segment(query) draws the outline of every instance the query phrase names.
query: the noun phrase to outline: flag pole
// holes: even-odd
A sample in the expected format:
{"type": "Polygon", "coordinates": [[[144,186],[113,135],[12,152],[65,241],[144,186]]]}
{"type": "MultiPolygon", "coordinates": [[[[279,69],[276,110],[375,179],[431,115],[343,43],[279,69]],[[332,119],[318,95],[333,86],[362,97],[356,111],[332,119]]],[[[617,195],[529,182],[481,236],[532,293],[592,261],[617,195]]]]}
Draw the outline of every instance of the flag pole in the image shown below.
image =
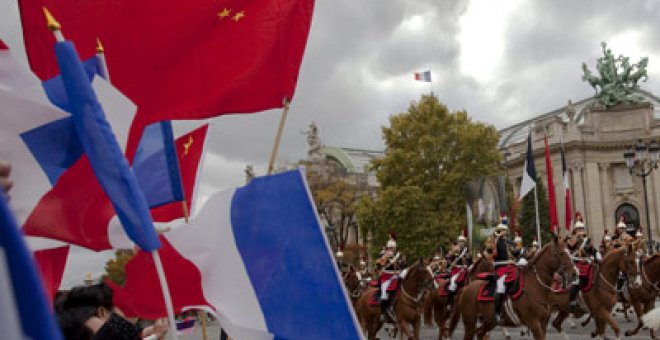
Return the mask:
{"type": "MultiPolygon", "coordinates": [[[[169,328],[169,333],[171,333],[171,339],[178,340],[178,336],[171,297],[160,258],[157,250],[153,250],[151,253],[155,264],[165,303],[168,316],[169,328]]],[[[61,33],[59,24],[45,7],[43,9],[46,17],[49,29],[53,31],[58,42],[64,41],[64,37],[61,33]]],[[[104,50],[99,38],[97,41],[97,55],[101,67],[107,80],[110,84],[110,79],[106,62],[105,64],[104,50]]]]}
{"type": "Polygon", "coordinates": [[[542,243],[540,227],[539,209],[538,206],[538,198],[537,189],[538,185],[537,184],[534,188],[535,209],[536,219],[537,235],[537,239],[539,243],[540,246],[544,245],[542,243]]]}
{"type": "Polygon", "coordinates": [[[151,253],[156,269],[162,290],[169,322],[169,333],[171,333],[171,339],[178,340],[178,335],[176,327],[176,321],[174,313],[173,306],[169,289],[162,264],[159,254],[157,250],[153,250],[151,253]]]}
{"type": "Polygon", "coordinates": [[[275,160],[277,155],[281,138],[289,109],[289,101],[286,97],[282,100],[284,105],[276,136],[272,150],[267,173],[269,175],[273,173],[275,160]]]}
{"type": "Polygon", "coordinates": [[[202,310],[198,310],[198,317],[200,320],[202,332],[202,336],[203,340],[208,340],[208,338],[206,326],[206,312],[202,310]]]}

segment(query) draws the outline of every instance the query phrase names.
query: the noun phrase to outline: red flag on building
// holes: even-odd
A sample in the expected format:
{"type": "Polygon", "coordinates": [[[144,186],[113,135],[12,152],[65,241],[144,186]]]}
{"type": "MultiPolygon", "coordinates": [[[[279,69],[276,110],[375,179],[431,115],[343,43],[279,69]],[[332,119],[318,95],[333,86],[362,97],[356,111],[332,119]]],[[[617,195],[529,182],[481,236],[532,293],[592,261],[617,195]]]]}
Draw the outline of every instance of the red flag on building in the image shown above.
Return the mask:
{"type": "Polygon", "coordinates": [[[571,205],[570,182],[570,175],[567,168],[565,156],[564,152],[563,141],[560,147],[562,167],[562,173],[565,195],[565,227],[567,231],[570,231],[571,227],[572,210],[571,205]]]}
{"type": "Polygon", "coordinates": [[[551,232],[556,233],[558,228],[558,219],[556,205],[556,198],[553,177],[552,165],[551,163],[547,135],[544,136],[545,148],[545,155],[547,176],[548,188],[548,198],[549,208],[550,226],[551,232]]]}

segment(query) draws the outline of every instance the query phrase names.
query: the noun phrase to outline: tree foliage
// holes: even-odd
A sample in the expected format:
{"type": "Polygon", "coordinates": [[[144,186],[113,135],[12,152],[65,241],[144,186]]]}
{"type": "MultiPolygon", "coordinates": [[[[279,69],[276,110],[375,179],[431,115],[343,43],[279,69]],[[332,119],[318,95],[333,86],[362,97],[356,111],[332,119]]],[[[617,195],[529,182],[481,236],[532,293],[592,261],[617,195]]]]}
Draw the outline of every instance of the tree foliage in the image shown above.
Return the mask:
{"type": "Polygon", "coordinates": [[[107,277],[115,283],[120,285],[124,284],[126,278],[125,271],[125,266],[128,261],[134,257],[135,253],[132,249],[119,249],[115,251],[115,258],[110,259],[106,262],[105,271],[105,276],[107,277]]]}
{"type": "MultiPolygon", "coordinates": [[[[399,247],[413,256],[428,256],[441,244],[448,244],[460,233],[466,222],[463,188],[465,181],[496,173],[499,169],[501,154],[497,151],[498,134],[493,126],[472,121],[465,111],[451,112],[432,95],[423,95],[418,103],[413,101],[407,111],[390,117],[390,126],[383,128],[383,136],[386,146],[386,157],[371,162],[381,186],[376,199],[366,198],[361,202],[358,214],[361,227],[372,234],[372,241],[375,246],[384,244],[390,231],[398,231],[399,247]]],[[[381,250],[374,247],[373,252],[381,250]]]]}
{"type": "Polygon", "coordinates": [[[307,180],[320,217],[326,221],[327,227],[335,232],[328,235],[332,246],[346,245],[351,230],[356,230],[356,209],[359,198],[367,193],[366,182],[358,180],[358,174],[347,174],[343,168],[332,159],[321,159],[306,163],[307,180]]]}

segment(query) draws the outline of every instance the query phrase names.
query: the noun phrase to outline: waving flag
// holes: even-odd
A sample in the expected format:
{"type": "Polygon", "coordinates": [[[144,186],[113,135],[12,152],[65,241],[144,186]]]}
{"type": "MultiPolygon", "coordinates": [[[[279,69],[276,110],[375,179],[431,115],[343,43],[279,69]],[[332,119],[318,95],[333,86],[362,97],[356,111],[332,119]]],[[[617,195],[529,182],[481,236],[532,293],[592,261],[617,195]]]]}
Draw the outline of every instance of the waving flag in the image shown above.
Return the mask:
{"type": "Polygon", "coordinates": [[[571,226],[572,210],[570,188],[570,175],[566,163],[563,141],[560,146],[561,159],[562,165],[562,177],[564,186],[565,196],[565,227],[567,231],[570,231],[571,226]]]}
{"type": "Polygon", "coordinates": [[[425,70],[427,71],[419,72],[415,72],[414,75],[414,79],[417,81],[427,82],[431,82],[431,71],[429,70],[425,70]]]}
{"type": "Polygon", "coordinates": [[[2,327],[3,338],[10,339],[58,339],[62,338],[44,293],[44,289],[37,273],[36,268],[24,243],[17,224],[9,210],[3,194],[0,194],[0,302],[2,309],[0,316],[0,327],[2,327]]]}
{"type": "MultiPolygon", "coordinates": [[[[217,313],[222,327],[232,338],[243,339],[279,338],[286,339],[360,339],[360,331],[322,229],[301,171],[297,170],[267,177],[257,178],[244,187],[215,194],[209,199],[200,213],[186,227],[172,231],[163,236],[162,258],[175,309],[180,310],[187,306],[207,306],[217,313]]],[[[126,264],[126,279],[124,287],[114,287],[116,305],[128,314],[151,318],[163,316],[165,312],[162,298],[152,288],[157,281],[153,266],[149,266],[148,254],[141,252],[126,264]]]]}
{"type": "MultiPolygon", "coordinates": [[[[58,73],[56,61],[48,52],[55,40],[43,24],[42,7],[46,6],[62,24],[68,37],[77,44],[83,60],[95,55],[95,43],[98,37],[103,41],[109,68],[112,72],[113,84],[139,106],[138,122],[133,128],[141,132],[143,127],[160,120],[205,118],[230,113],[248,113],[283,107],[283,99],[292,100],[312,18],[314,0],[279,0],[231,1],[199,0],[185,6],[176,1],[149,0],[141,1],[124,0],[112,1],[91,0],[87,1],[21,0],[19,4],[26,48],[31,67],[41,79],[47,79],[58,73]]],[[[136,138],[130,145],[129,151],[138,143],[136,138]]]]}
{"type": "Polygon", "coordinates": [[[531,134],[531,130],[528,135],[527,144],[528,144],[525,162],[525,165],[523,169],[522,181],[518,197],[518,200],[520,200],[532,190],[536,185],[536,181],[537,179],[533,152],[531,134]]]}
{"type": "Polygon", "coordinates": [[[545,150],[545,156],[547,176],[548,188],[548,198],[549,208],[550,226],[551,232],[556,233],[558,232],[558,220],[556,204],[556,197],[554,184],[553,177],[553,171],[550,157],[550,153],[548,143],[547,135],[544,136],[545,150]]]}
{"type": "Polygon", "coordinates": [[[62,77],[72,110],[73,123],[82,146],[99,183],[109,198],[128,236],[143,249],[150,251],[157,249],[159,245],[146,201],[116,139],[92,88],[88,78],[71,42],[58,42],[55,46],[55,52],[61,71],[62,77]]]}

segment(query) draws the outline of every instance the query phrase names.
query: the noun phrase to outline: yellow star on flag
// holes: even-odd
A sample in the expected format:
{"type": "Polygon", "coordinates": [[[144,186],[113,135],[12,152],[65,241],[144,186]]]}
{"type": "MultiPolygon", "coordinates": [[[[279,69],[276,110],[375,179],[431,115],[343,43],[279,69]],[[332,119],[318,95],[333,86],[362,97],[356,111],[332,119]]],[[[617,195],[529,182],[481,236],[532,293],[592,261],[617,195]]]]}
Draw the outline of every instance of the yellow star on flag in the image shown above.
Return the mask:
{"type": "Polygon", "coordinates": [[[236,13],[233,17],[232,19],[237,22],[242,18],[245,16],[245,12],[243,11],[239,11],[241,12],[236,13]]]}
{"type": "Polygon", "coordinates": [[[230,16],[232,10],[227,8],[224,8],[220,13],[219,11],[218,16],[221,20],[225,18],[230,16]]]}

